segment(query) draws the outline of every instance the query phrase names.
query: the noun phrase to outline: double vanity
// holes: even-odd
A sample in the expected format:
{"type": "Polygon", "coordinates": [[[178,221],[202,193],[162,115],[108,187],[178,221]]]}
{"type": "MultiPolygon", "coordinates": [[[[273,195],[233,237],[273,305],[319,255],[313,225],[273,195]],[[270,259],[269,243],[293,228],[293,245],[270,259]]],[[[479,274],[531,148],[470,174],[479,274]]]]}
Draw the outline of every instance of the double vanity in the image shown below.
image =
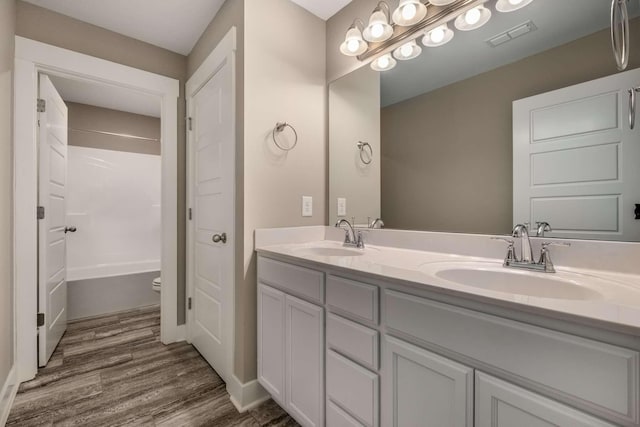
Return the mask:
{"type": "MultiPolygon", "coordinates": [[[[640,277],[634,267],[622,271],[616,263],[632,266],[638,249],[626,243],[572,241],[574,246],[554,252],[555,274],[503,267],[505,247],[488,236],[384,230],[363,231],[364,249],[343,245],[344,231],[329,227],[304,227],[256,231],[258,259],[258,380],[271,396],[303,426],[569,426],[640,425],[640,277]],[[593,261],[583,258],[591,252],[597,254],[593,261]]],[[[533,247],[538,249],[542,240],[533,239],[533,247]]]]}

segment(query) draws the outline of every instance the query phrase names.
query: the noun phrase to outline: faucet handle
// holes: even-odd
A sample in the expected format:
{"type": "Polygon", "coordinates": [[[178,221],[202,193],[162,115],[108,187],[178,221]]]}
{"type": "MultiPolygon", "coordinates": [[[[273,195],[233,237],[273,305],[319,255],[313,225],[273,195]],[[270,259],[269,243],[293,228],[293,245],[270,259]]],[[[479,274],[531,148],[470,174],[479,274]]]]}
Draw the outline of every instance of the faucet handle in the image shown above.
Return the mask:
{"type": "Polygon", "coordinates": [[[504,242],[508,244],[509,246],[513,246],[514,244],[514,240],[508,238],[498,237],[491,237],[491,240],[495,240],[504,242]]]}
{"type": "Polygon", "coordinates": [[[503,263],[504,266],[508,266],[515,262],[519,261],[518,260],[515,253],[514,240],[506,238],[500,237],[492,237],[490,239],[504,242],[508,244],[508,251],[503,263]]]}
{"type": "Polygon", "coordinates": [[[555,273],[555,268],[550,256],[549,247],[550,246],[568,247],[572,245],[567,242],[543,242],[541,250],[540,257],[538,264],[544,266],[544,271],[548,273],[555,273]]]}
{"type": "Polygon", "coordinates": [[[567,242],[543,242],[542,245],[542,250],[547,250],[549,246],[569,247],[571,246],[571,243],[567,242]]]}

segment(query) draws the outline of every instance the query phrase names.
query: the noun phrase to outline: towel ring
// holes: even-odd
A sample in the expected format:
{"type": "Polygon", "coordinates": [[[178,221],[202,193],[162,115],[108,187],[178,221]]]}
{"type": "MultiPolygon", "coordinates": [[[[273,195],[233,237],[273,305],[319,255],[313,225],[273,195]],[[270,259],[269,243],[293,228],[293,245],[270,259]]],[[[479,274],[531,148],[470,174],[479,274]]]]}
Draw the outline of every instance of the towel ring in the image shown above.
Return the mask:
{"type": "Polygon", "coordinates": [[[359,155],[362,162],[367,165],[371,163],[373,159],[373,150],[371,146],[368,142],[358,141],[357,146],[360,151],[359,155]],[[367,160],[363,155],[366,150],[366,148],[368,148],[369,153],[369,157],[367,160]]]}
{"type": "Polygon", "coordinates": [[[272,132],[272,136],[273,140],[277,147],[284,151],[289,151],[293,149],[297,144],[298,140],[298,136],[297,132],[293,126],[288,123],[284,122],[278,122],[274,128],[272,132]],[[288,148],[283,146],[279,144],[277,139],[276,134],[283,132],[286,127],[289,127],[293,132],[295,136],[295,140],[293,144],[288,148]]]}

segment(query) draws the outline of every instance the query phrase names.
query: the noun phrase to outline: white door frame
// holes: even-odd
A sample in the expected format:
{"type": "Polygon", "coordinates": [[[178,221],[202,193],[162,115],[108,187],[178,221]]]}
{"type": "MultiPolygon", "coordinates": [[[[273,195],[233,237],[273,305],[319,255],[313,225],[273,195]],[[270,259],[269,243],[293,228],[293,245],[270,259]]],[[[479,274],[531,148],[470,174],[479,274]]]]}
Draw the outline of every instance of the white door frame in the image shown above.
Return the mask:
{"type": "Polygon", "coordinates": [[[18,380],[22,382],[34,378],[37,372],[37,328],[36,324],[37,304],[37,221],[36,217],[38,182],[37,140],[36,123],[37,118],[36,103],[38,96],[38,74],[42,72],[67,78],[112,85],[156,96],[161,104],[161,131],[162,151],[161,162],[162,202],[161,213],[162,239],[161,262],[163,289],[161,296],[161,341],[166,344],[180,340],[180,328],[177,324],[177,108],[177,99],[179,95],[179,82],[174,79],[17,36],[15,40],[14,112],[14,292],[15,297],[18,380]]]}

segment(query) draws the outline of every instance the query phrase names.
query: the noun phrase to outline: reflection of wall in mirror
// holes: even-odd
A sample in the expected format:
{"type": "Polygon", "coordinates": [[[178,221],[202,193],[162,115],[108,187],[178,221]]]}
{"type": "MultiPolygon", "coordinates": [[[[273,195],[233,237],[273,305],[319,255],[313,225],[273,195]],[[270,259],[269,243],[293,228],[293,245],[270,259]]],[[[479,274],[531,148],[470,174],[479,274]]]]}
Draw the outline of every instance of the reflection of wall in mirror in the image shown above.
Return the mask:
{"type": "MultiPolygon", "coordinates": [[[[509,233],[513,225],[512,214],[512,101],[588,81],[616,73],[608,30],[603,30],[591,35],[496,69],[384,108],[381,113],[382,141],[382,215],[388,228],[459,232],[501,234],[509,233]]],[[[640,17],[631,21],[631,46],[640,46],[640,17]]],[[[632,49],[629,69],[640,67],[640,58],[632,49]]]]}
{"type": "MultiPolygon", "coordinates": [[[[330,84],[329,93],[330,189],[329,212],[330,224],[334,224],[338,219],[345,218],[349,220],[354,217],[357,224],[364,224],[368,218],[374,219],[380,216],[380,76],[368,67],[364,67],[330,84]],[[365,164],[360,157],[360,151],[357,146],[358,141],[369,142],[373,155],[369,164],[365,164]],[[346,214],[338,216],[337,198],[346,198],[346,214]]],[[[362,155],[368,161],[368,151],[362,155]]]]}

